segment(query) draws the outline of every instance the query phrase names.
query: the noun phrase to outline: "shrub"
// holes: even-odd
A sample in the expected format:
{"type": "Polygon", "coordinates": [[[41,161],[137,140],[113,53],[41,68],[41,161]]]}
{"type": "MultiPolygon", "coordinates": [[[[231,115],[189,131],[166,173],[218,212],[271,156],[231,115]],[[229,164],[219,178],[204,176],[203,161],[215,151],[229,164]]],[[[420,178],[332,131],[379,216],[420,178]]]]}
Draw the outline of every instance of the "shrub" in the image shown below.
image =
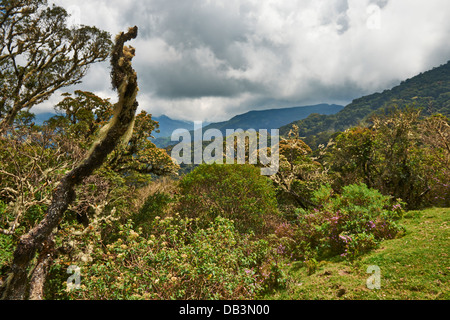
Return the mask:
{"type": "Polygon", "coordinates": [[[311,257],[323,258],[338,255],[351,259],[376,247],[382,239],[393,239],[402,229],[396,222],[403,215],[402,202],[397,201],[393,202],[391,198],[383,195],[375,189],[370,189],[364,184],[344,186],[342,194],[333,194],[332,189],[328,186],[323,187],[315,193],[315,201],[322,201],[322,206],[311,211],[298,210],[298,218],[294,238],[297,244],[295,249],[298,256],[304,259],[311,257]]]}
{"type": "Polygon", "coordinates": [[[203,229],[193,228],[195,220],[174,215],[176,217],[155,218],[151,226],[152,234],[147,238],[140,233],[133,230],[131,222],[120,227],[119,238],[112,243],[103,243],[99,236],[95,236],[90,242],[96,244],[92,255],[93,261],[81,266],[81,289],[66,293],[63,279],[68,277],[61,266],[72,262],[59,261],[52,271],[53,289],[48,291],[57,293],[47,298],[70,299],[182,299],[204,300],[209,299],[254,299],[261,293],[279,283],[281,274],[274,261],[273,252],[266,240],[251,240],[249,235],[239,234],[230,220],[218,217],[203,229]]]}
{"type": "Polygon", "coordinates": [[[192,218],[199,218],[199,224],[211,223],[216,217],[220,216],[234,221],[237,229],[241,232],[253,232],[257,234],[267,233],[273,229],[272,223],[278,216],[275,191],[271,182],[267,177],[260,175],[260,170],[252,165],[224,165],[212,164],[210,165],[202,165],[183,178],[180,184],[180,193],[179,212],[184,216],[192,218]]]}
{"type": "MultiPolygon", "coordinates": [[[[12,259],[13,253],[13,245],[14,247],[13,237],[5,235],[0,232],[0,281],[2,277],[2,269],[8,266],[12,259]]],[[[2,219],[6,217],[6,204],[0,200],[0,228],[4,228],[6,225],[6,219],[2,219]]]]}
{"type": "Polygon", "coordinates": [[[448,183],[450,176],[450,150],[447,145],[450,134],[450,123],[448,119],[439,115],[423,119],[420,115],[420,111],[408,108],[403,111],[396,110],[387,115],[376,115],[371,120],[372,124],[369,128],[358,127],[347,130],[336,137],[335,144],[328,148],[327,161],[330,166],[336,189],[349,184],[362,182],[384,194],[400,198],[408,204],[408,209],[416,209],[425,206],[444,206],[449,205],[449,192],[448,183]]]}
{"type": "Polygon", "coordinates": [[[174,200],[169,194],[162,192],[157,192],[149,196],[148,196],[138,213],[134,214],[131,218],[137,228],[141,227],[145,233],[150,228],[151,224],[156,217],[164,217],[166,211],[168,207],[174,200]]]}
{"type": "Polygon", "coordinates": [[[313,206],[311,196],[321,185],[331,182],[330,178],[325,167],[321,164],[313,157],[311,148],[298,137],[298,129],[295,125],[289,134],[289,139],[280,141],[279,145],[280,153],[279,169],[277,173],[271,177],[277,188],[278,203],[285,213],[286,218],[290,219],[295,207],[309,208],[313,206]]]}

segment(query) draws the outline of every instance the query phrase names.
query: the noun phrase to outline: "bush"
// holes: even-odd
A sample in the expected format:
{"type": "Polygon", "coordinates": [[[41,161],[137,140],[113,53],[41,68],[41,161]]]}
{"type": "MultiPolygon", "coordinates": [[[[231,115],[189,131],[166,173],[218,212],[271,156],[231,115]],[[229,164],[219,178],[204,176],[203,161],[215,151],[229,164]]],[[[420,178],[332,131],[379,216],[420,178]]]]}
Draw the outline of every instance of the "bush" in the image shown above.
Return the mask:
{"type": "Polygon", "coordinates": [[[149,229],[155,217],[164,217],[166,211],[168,207],[174,200],[171,195],[163,192],[155,192],[157,193],[148,196],[138,213],[134,214],[131,218],[137,228],[141,227],[145,233],[149,229]]]}
{"type": "Polygon", "coordinates": [[[322,206],[311,211],[298,210],[298,218],[294,238],[297,244],[296,253],[299,257],[306,259],[313,257],[322,258],[340,255],[351,259],[376,247],[382,239],[393,239],[403,229],[395,222],[402,217],[404,203],[397,201],[393,202],[391,198],[383,195],[375,189],[370,189],[364,184],[344,186],[342,194],[333,194],[332,189],[328,186],[323,187],[315,193],[315,201],[321,201],[322,206]]]}
{"type": "Polygon", "coordinates": [[[218,216],[233,220],[238,231],[243,232],[253,232],[257,234],[269,233],[273,228],[272,224],[278,216],[275,192],[271,181],[266,177],[260,175],[260,170],[252,165],[224,165],[213,164],[209,165],[202,165],[183,178],[180,184],[180,194],[179,211],[183,216],[191,218],[199,218],[199,224],[211,223],[218,216]]]}
{"type": "Polygon", "coordinates": [[[448,138],[450,134],[450,123],[448,119],[438,115],[423,119],[417,110],[408,108],[403,111],[395,110],[391,114],[374,116],[371,120],[372,124],[369,128],[358,127],[347,130],[336,137],[335,144],[328,148],[327,161],[330,166],[336,190],[346,185],[362,182],[386,195],[391,195],[406,202],[408,209],[416,209],[426,206],[448,206],[450,191],[448,184],[450,177],[449,165],[450,153],[448,146],[448,138]]]}
{"type": "Polygon", "coordinates": [[[240,235],[230,220],[218,217],[204,229],[192,228],[197,221],[177,215],[175,217],[155,218],[151,226],[151,235],[147,237],[142,236],[140,231],[134,231],[131,222],[120,227],[119,238],[112,243],[103,243],[99,236],[89,242],[96,244],[92,255],[93,261],[81,266],[81,289],[66,292],[63,279],[68,277],[61,266],[72,262],[61,261],[53,268],[52,275],[53,281],[48,282],[53,286],[53,295],[46,298],[69,299],[83,299],[87,300],[98,299],[181,299],[185,300],[192,299],[200,300],[213,299],[254,299],[260,294],[280,283],[281,274],[274,261],[273,252],[266,240],[251,240],[249,235],[240,235]]]}
{"type": "MultiPolygon", "coordinates": [[[[7,267],[12,260],[13,252],[13,245],[14,247],[13,238],[10,236],[5,235],[0,232],[0,281],[3,275],[2,269],[7,267]]],[[[4,219],[6,216],[6,204],[0,200],[0,228],[6,227],[6,219],[4,219]]]]}

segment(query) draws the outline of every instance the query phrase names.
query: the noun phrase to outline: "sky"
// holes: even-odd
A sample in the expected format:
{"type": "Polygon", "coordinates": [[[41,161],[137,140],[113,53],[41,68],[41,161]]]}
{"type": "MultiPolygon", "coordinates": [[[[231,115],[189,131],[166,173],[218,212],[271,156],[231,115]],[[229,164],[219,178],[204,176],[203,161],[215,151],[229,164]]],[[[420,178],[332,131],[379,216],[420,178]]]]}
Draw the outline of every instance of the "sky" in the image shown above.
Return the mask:
{"type": "MultiPolygon", "coordinates": [[[[164,114],[174,119],[197,121],[222,121],[247,111],[325,103],[348,104],[355,98],[389,89],[406,79],[450,61],[450,1],[446,0],[138,0],[55,0],[50,1],[65,8],[72,14],[69,23],[95,26],[114,35],[135,25],[139,28],[138,38],[128,43],[137,49],[133,64],[137,72],[140,91],[138,97],[140,108],[156,116],[164,114]]],[[[36,112],[47,111],[60,100],[60,93],[79,89],[93,92],[104,98],[109,97],[113,103],[117,95],[110,90],[109,66],[107,62],[93,65],[81,84],[76,87],[64,88],[45,103],[35,108],[36,112]]]]}

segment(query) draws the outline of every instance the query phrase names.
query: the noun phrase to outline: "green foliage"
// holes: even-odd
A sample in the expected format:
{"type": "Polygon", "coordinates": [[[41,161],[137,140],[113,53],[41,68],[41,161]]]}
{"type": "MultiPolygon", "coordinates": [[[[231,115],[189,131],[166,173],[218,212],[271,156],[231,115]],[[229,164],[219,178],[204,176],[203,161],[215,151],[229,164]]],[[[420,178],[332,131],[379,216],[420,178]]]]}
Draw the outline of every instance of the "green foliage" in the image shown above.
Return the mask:
{"type": "Polygon", "coordinates": [[[423,205],[445,205],[449,190],[446,186],[450,178],[449,169],[450,150],[447,142],[450,135],[450,126],[448,120],[442,116],[421,119],[419,112],[413,109],[407,109],[403,111],[396,110],[392,113],[384,116],[377,116],[372,119],[373,125],[368,128],[358,127],[347,130],[336,137],[335,144],[330,147],[327,156],[327,160],[335,177],[335,188],[339,189],[348,184],[362,182],[386,194],[402,199],[407,203],[409,208],[417,208],[423,205]]]}
{"type": "Polygon", "coordinates": [[[47,206],[45,205],[33,205],[26,210],[22,219],[22,227],[30,228],[34,226],[41,221],[45,214],[47,210],[47,206]]]}
{"type": "MultiPolygon", "coordinates": [[[[0,279],[2,275],[1,272],[2,268],[8,266],[12,259],[13,251],[13,241],[12,237],[10,237],[1,233],[0,234],[0,279]]],[[[6,209],[7,207],[5,203],[3,203],[0,199],[0,219],[2,220],[0,224],[0,228],[4,228],[5,221],[3,221],[3,219],[6,215],[6,209]]]]}
{"type": "Polygon", "coordinates": [[[439,113],[445,116],[450,116],[450,61],[439,67],[423,73],[405,81],[390,90],[386,90],[381,93],[377,93],[356,99],[350,104],[336,114],[328,115],[311,114],[308,118],[294,122],[280,128],[280,134],[287,137],[293,123],[299,128],[298,132],[300,137],[305,137],[304,141],[314,149],[317,149],[320,144],[326,145],[332,135],[336,132],[340,132],[357,125],[366,123],[371,116],[375,113],[381,113],[385,112],[385,108],[394,104],[402,108],[413,105],[418,109],[424,109],[424,115],[429,116],[433,114],[439,113]]]}
{"type": "MultiPolygon", "coordinates": [[[[65,283],[60,281],[57,292],[53,291],[49,298],[68,299],[150,299],[253,299],[266,290],[273,287],[274,283],[279,283],[280,271],[272,264],[268,263],[270,250],[266,240],[251,240],[248,235],[239,234],[230,220],[218,217],[204,229],[195,228],[196,221],[176,215],[165,219],[155,218],[151,225],[151,235],[147,237],[142,236],[140,231],[136,232],[130,223],[121,225],[118,239],[110,243],[104,243],[98,235],[89,240],[94,246],[92,257],[93,261],[85,265],[81,265],[81,289],[69,292],[65,292],[65,283]]],[[[53,286],[57,284],[64,272],[63,268],[55,267],[52,272],[53,286]]]]}
{"type": "Polygon", "coordinates": [[[315,193],[315,200],[322,203],[322,207],[309,211],[299,209],[297,222],[294,228],[294,238],[296,242],[295,254],[306,261],[312,258],[322,258],[339,255],[352,259],[376,247],[379,242],[384,239],[393,239],[402,229],[396,222],[402,217],[403,211],[402,203],[397,201],[393,203],[390,197],[384,196],[374,189],[370,189],[363,184],[344,186],[342,194],[334,194],[330,186],[325,186],[315,193]]]}
{"type": "Polygon", "coordinates": [[[297,136],[297,128],[294,126],[290,134],[290,138],[281,140],[279,144],[280,159],[278,172],[271,177],[277,188],[277,198],[279,206],[284,210],[287,217],[291,216],[292,207],[299,207],[306,208],[314,206],[312,198],[313,192],[319,189],[321,185],[329,183],[330,179],[324,166],[313,157],[311,148],[297,136]]]}
{"type": "Polygon", "coordinates": [[[169,194],[162,192],[158,192],[154,194],[149,196],[148,196],[143,205],[140,209],[138,213],[134,214],[131,218],[137,228],[141,227],[144,233],[151,229],[150,227],[156,217],[163,218],[165,217],[168,206],[175,201],[169,194]]]}
{"type": "MultiPolygon", "coordinates": [[[[56,116],[40,127],[31,125],[32,115],[22,112],[15,127],[8,127],[7,134],[0,137],[0,202],[9,204],[0,213],[0,256],[2,267],[10,262],[18,238],[42,221],[51,202],[53,192],[61,179],[66,174],[84,158],[95,137],[102,126],[108,119],[112,106],[109,102],[90,93],[77,91],[75,98],[68,94],[59,107],[62,115],[56,116]],[[8,254],[3,250],[11,250],[8,254]]],[[[151,174],[162,175],[173,173],[177,167],[165,151],[157,148],[147,139],[156,125],[149,114],[142,112],[135,119],[135,131],[128,144],[124,145],[109,156],[106,163],[76,187],[76,194],[54,236],[58,252],[69,256],[74,263],[85,260],[89,254],[82,252],[72,255],[81,242],[89,249],[93,244],[84,242],[85,238],[78,236],[100,230],[102,234],[108,241],[118,237],[114,234],[117,223],[122,223],[137,211],[133,205],[137,195],[133,192],[139,187],[148,184],[152,178],[151,174]]]]}
{"type": "Polygon", "coordinates": [[[251,165],[232,165],[206,164],[200,166],[180,181],[180,189],[179,212],[184,216],[192,218],[199,218],[199,223],[203,224],[213,221],[216,217],[220,216],[234,221],[237,229],[241,232],[253,232],[257,234],[263,234],[269,232],[272,227],[272,223],[278,216],[275,194],[271,181],[266,177],[261,175],[259,169],[251,165]]]}
{"type": "Polygon", "coordinates": [[[341,173],[339,177],[341,180],[340,185],[346,185],[350,183],[364,182],[366,184],[370,186],[372,183],[373,178],[371,175],[372,157],[372,153],[374,149],[373,132],[367,128],[356,127],[349,129],[335,138],[335,144],[332,152],[331,159],[328,160],[332,169],[341,173]]]}

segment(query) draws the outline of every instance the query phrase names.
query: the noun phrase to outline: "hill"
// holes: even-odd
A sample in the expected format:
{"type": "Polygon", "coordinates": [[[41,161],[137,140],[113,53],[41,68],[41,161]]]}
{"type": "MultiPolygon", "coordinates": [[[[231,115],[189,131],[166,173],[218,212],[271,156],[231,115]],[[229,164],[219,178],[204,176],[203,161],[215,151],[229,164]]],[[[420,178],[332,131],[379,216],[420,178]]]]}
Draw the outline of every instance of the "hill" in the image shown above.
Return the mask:
{"type": "Polygon", "coordinates": [[[56,114],[52,112],[44,112],[42,113],[38,113],[34,114],[35,116],[34,121],[37,125],[41,125],[46,121],[52,117],[57,115],[56,114]]]}
{"type": "Polygon", "coordinates": [[[194,126],[193,122],[180,120],[174,120],[165,115],[164,115],[157,117],[153,117],[151,118],[159,123],[159,133],[157,132],[153,132],[153,136],[156,138],[166,137],[170,137],[173,131],[177,129],[184,129],[191,130],[194,126]]]}
{"type": "Polygon", "coordinates": [[[268,299],[285,300],[409,300],[450,300],[450,265],[448,257],[448,245],[450,214],[450,208],[436,208],[422,211],[409,211],[399,223],[407,229],[404,236],[396,239],[383,241],[378,249],[363,256],[352,264],[344,261],[331,260],[320,262],[314,273],[309,275],[302,262],[296,262],[286,270],[288,279],[286,288],[264,297],[268,299]],[[380,273],[380,289],[367,289],[366,281],[372,275],[367,273],[367,268],[374,265],[379,267],[380,273]]]}
{"type": "MultiPolygon", "coordinates": [[[[301,106],[285,108],[251,111],[235,116],[229,120],[210,124],[204,125],[203,132],[209,129],[218,129],[225,135],[227,129],[244,129],[242,130],[254,129],[258,131],[261,129],[276,129],[291,122],[294,119],[303,119],[314,113],[324,115],[328,115],[335,114],[344,108],[340,105],[318,104],[319,105],[307,106],[301,106]]],[[[170,137],[171,134],[174,129],[165,128],[165,133],[169,133],[165,138],[160,133],[159,138],[153,142],[159,147],[166,147],[171,144],[170,137]]],[[[176,127],[179,128],[185,128],[191,131],[191,136],[193,137],[193,125],[192,123],[186,127],[176,127]]],[[[160,128],[163,128],[165,124],[160,121],[160,128]]],[[[156,117],[155,120],[159,121],[156,117]]]]}
{"type": "Polygon", "coordinates": [[[205,127],[204,130],[213,129],[211,128],[218,129],[225,134],[226,129],[241,129],[245,130],[252,129],[258,130],[263,129],[277,129],[286,124],[290,123],[294,119],[303,119],[314,113],[325,115],[331,115],[336,113],[343,109],[343,106],[332,104],[334,105],[324,104],[317,104],[319,105],[307,106],[301,106],[277,109],[262,110],[256,111],[251,111],[234,117],[227,121],[217,123],[213,123],[205,127]]]}
{"type": "Polygon", "coordinates": [[[386,90],[380,93],[376,93],[356,99],[336,114],[328,115],[323,115],[313,114],[306,118],[292,122],[280,128],[280,134],[285,136],[295,123],[299,128],[299,135],[304,138],[305,142],[309,145],[314,148],[321,144],[326,144],[331,136],[336,132],[343,131],[360,123],[365,123],[372,114],[379,112],[383,112],[387,107],[395,105],[401,108],[407,105],[423,108],[424,115],[439,113],[450,117],[450,61],[445,64],[411,78],[402,82],[397,86],[389,90],[386,90]]]}

